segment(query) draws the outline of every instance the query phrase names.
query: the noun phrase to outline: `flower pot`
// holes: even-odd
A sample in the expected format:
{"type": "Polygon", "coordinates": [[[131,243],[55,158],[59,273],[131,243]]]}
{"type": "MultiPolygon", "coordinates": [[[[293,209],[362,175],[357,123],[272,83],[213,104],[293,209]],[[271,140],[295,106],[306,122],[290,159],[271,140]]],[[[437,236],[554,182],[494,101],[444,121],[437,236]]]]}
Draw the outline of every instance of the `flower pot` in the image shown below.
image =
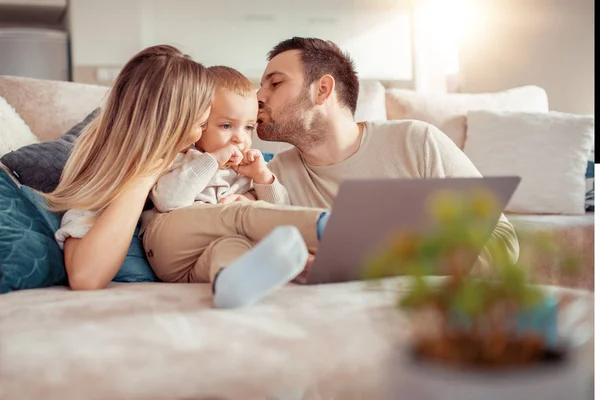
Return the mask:
{"type": "Polygon", "coordinates": [[[434,361],[420,359],[411,347],[404,347],[392,358],[386,385],[388,389],[388,399],[427,400],[526,400],[541,399],[546,400],[591,399],[593,392],[593,372],[585,353],[588,349],[581,347],[572,347],[562,351],[548,351],[544,360],[539,363],[502,369],[490,369],[446,366],[434,361]]]}

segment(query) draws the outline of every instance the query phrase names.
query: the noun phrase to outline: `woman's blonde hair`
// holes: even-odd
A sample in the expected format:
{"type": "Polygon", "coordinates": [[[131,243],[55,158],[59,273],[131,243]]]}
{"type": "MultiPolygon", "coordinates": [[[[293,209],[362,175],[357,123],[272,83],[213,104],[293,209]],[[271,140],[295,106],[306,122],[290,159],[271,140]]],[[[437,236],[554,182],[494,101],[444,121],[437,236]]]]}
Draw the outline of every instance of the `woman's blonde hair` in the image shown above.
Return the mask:
{"type": "Polygon", "coordinates": [[[213,100],[215,87],[214,79],[202,64],[195,62],[172,46],[160,45],[147,48],[130,59],[120,73],[110,91],[105,105],[97,117],[87,126],[78,139],[67,161],[57,188],[52,192],[44,195],[51,210],[60,211],[75,209],[102,211],[136,178],[151,175],[163,170],[171,164],[177,153],[192,143],[187,143],[192,128],[209,108],[213,100]]]}

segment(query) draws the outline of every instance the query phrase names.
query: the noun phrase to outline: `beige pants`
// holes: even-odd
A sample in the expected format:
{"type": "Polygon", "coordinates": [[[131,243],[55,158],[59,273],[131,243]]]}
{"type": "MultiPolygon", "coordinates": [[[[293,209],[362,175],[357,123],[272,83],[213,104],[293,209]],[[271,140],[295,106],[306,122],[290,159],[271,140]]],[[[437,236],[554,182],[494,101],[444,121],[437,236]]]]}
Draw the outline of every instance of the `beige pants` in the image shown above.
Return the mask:
{"type": "Polygon", "coordinates": [[[275,228],[281,225],[292,225],[297,227],[305,240],[307,247],[316,249],[318,245],[316,222],[323,209],[275,205],[261,201],[236,202],[223,205],[211,205],[199,203],[167,213],[159,214],[150,222],[143,236],[143,243],[149,263],[156,274],[164,282],[213,282],[218,271],[231,263],[248,251],[275,228]]]}

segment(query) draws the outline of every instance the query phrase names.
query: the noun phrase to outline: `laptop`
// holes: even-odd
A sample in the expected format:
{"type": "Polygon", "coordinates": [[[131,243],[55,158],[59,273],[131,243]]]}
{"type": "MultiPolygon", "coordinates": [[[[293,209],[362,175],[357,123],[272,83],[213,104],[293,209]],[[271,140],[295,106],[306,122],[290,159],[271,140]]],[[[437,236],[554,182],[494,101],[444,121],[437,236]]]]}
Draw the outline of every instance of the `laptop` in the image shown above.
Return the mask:
{"type": "MultiPolygon", "coordinates": [[[[374,252],[399,229],[415,229],[422,231],[434,225],[426,205],[430,196],[441,190],[463,193],[479,189],[484,189],[495,195],[498,207],[489,221],[489,236],[493,231],[500,216],[520,182],[521,178],[514,176],[493,177],[416,179],[379,179],[347,180],[342,183],[333,204],[328,222],[326,226],[312,267],[306,278],[308,284],[337,283],[363,279],[366,258],[374,252]]],[[[473,253],[472,265],[477,260],[478,254],[473,253]]]]}

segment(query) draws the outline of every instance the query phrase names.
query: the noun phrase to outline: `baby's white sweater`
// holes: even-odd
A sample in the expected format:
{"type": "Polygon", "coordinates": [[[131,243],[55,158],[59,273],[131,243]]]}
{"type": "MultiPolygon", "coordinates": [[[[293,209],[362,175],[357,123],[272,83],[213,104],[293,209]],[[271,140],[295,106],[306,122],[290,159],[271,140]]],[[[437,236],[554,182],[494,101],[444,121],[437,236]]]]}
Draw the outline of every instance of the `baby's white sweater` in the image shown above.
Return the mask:
{"type": "Polygon", "coordinates": [[[199,202],[210,204],[217,204],[223,198],[233,194],[246,194],[252,187],[252,181],[229,168],[220,170],[218,163],[210,154],[201,152],[191,147],[187,152],[178,154],[168,172],[160,177],[150,193],[150,198],[159,212],[167,212],[199,202]]]}
{"type": "Polygon", "coordinates": [[[191,147],[187,152],[178,154],[173,164],[165,175],[160,177],[150,194],[150,198],[159,212],[167,212],[199,202],[210,204],[218,204],[221,199],[233,194],[245,194],[254,189],[257,199],[263,199],[262,195],[265,190],[269,193],[268,202],[283,204],[289,201],[287,197],[287,192],[275,177],[275,183],[268,185],[261,185],[255,184],[248,178],[239,174],[230,168],[220,169],[217,162],[212,155],[200,151],[191,147]],[[279,196],[274,196],[270,193],[275,187],[279,196]]]}

